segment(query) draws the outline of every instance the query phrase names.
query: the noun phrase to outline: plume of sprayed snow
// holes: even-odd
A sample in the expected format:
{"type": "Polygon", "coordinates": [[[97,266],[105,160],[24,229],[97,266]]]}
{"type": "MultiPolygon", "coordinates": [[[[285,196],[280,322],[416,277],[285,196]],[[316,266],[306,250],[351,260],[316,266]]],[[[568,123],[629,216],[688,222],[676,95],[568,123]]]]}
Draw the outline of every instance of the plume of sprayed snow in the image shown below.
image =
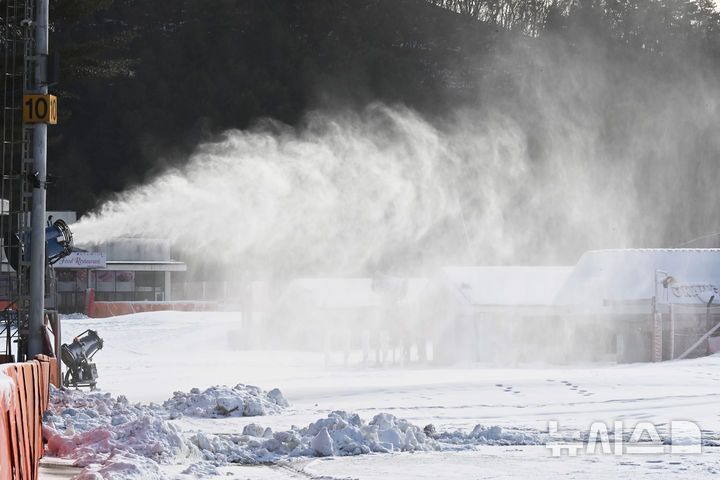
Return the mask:
{"type": "MultiPolygon", "coordinates": [[[[150,183],[133,188],[101,206],[72,226],[78,244],[93,244],[128,235],[170,239],[180,250],[225,263],[235,258],[239,263],[270,270],[274,268],[304,270],[315,268],[345,274],[400,263],[492,263],[512,260],[519,249],[543,249],[549,227],[560,233],[550,251],[562,251],[564,246],[586,244],[590,239],[607,238],[607,227],[586,213],[599,203],[610,209],[628,205],[627,199],[614,196],[615,189],[591,189],[594,172],[575,167],[559,154],[553,164],[539,170],[529,161],[526,139],[510,118],[499,115],[482,119],[467,113],[442,130],[406,109],[374,105],[360,115],[311,115],[305,127],[296,131],[274,123],[251,131],[228,131],[219,142],[202,145],[183,168],[168,171],[150,183]]],[[[627,242],[621,233],[611,240],[616,244],[627,242]]],[[[558,142],[558,152],[574,153],[558,142]]],[[[617,219],[620,223],[632,221],[632,214],[617,219]]],[[[620,224],[615,233],[629,231],[620,224]]]]}
{"type": "MultiPolygon", "coordinates": [[[[539,38],[509,37],[479,57],[477,66],[469,56],[459,67],[467,84],[475,85],[482,98],[464,111],[430,122],[406,108],[372,105],[362,112],[309,113],[304,125],[296,129],[270,122],[250,131],[227,131],[217,142],[201,145],[183,167],[165,172],[154,180],[124,192],[72,226],[77,243],[99,243],[118,237],[139,236],[171,239],[181,250],[221,264],[237,263],[252,270],[334,274],[385,271],[404,266],[432,266],[436,264],[573,263],[583,251],[595,248],[675,246],[690,238],[720,230],[715,186],[720,178],[715,159],[720,152],[717,130],[720,114],[720,93],[712,57],[689,40],[674,37],[662,55],[623,44],[574,17],[574,27],[561,32],[545,31],[539,38]]],[[[655,19],[639,20],[644,28],[656,31],[655,19]]],[[[466,50],[477,50],[478,45],[465,45],[466,50]]]]}

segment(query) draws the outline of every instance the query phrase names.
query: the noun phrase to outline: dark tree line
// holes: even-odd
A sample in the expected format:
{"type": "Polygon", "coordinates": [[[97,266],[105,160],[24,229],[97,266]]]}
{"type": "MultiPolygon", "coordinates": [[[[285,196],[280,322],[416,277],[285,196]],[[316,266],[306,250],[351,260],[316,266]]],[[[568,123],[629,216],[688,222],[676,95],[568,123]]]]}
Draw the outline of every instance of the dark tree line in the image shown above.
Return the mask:
{"type": "Polygon", "coordinates": [[[63,66],[64,80],[58,91],[61,97],[61,119],[51,153],[58,176],[63,177],[51,200],[82,212],[93,207],[98,200],[183,159],[201,141],[210,139],[227,128],[246,128],[267,116],[295,126],[309,109],[327,107],[361,107],[371,101],[405,104],[432,113],[462,99],[465,90],[446,88],[448,75],[454,75],[467,56],[482,57],[483,51],[457,49],[465,42],[485,43],[489,30],[475,22],[417,0],[386,2],[375,0],[329,2],[168,0],[155,2],[115,0],[109,8],[96,10],[82,21],[58,25],[52,39],[54,47],[75,53],[102,43],[107,47],[100,53],[63,66]]]}
{"type": "Polygon", "coordinates": [[[686,41],[691,40],[711,43],[717,41],[720,19],[713,0],[427,0],[432,4],[478,20],[496,25],[508,30],[518,29],[527,34],[536,36],[548,29],[555,29],[573,21],[574,16],[598,25],[602,23],[609,33],[621,41],[655,51],[663,48],[665,43],[674,40],[686,41]]]}

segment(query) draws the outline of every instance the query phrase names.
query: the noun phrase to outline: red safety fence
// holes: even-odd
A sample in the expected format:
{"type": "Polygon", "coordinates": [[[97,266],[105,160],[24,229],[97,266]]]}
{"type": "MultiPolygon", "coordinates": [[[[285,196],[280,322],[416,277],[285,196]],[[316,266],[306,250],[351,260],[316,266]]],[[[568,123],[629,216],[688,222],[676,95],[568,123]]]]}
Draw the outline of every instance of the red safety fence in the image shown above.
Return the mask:
{"type": "Polygon", "coordinates": [[[95,302],[93,311],[92,318],[102,318],[146,312],[163,311],[213,311],[217,310],[217,305],[213,303],[174,302],[95,302]]]}
{"type": "Polygon", "coordinates": [[[160,311],[216,311],[218,306],[216,302],[192,301],[169,301],[165,302],[161,301],[146,301],[136,302],[128,301],[106,302],[94,300],[94,289],[88,289],[86,293],[86,309],[85,313],[90,317],[95,318],[105,318],[136,313],[160,311]]]}
{"type": "Polygon", "coordinates": [[[34,480],[38,478],[39,460],[43,456],[44,446],[42,435],[42,416],[48,405],[50,382],[59,385],[57,376],[56,359],[41,354],[35,361],[0,365],[0,480],[34,480]]]}

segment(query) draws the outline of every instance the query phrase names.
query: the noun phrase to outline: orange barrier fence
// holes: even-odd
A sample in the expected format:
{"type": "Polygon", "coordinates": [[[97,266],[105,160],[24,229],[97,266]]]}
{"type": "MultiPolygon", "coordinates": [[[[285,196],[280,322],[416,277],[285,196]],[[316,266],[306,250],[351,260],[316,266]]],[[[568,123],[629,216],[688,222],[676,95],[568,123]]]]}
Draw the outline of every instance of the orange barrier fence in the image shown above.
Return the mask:
{"type": "Polygon", "coordinates": [[[105,318],[136,313],[159,311],[216,311],[218,306],[217,302],[201,301],[116,301],[112,302],[100,301],[95,301],[95,294],[94,289],[87,289],[85,301],[85,314],[92,318],[105,318]]]}
{"type": "Polygon", "coordinates": [[[204,302],[200,303],[196,302],[95,302],[91,318],[104,318],[135,313],[159,311],[213,311],[217,310],[217,304],[208,302],[204,302]]]}
{"type": "Polygon", "coordinates": [[[37,360],[23,363],[5,364],[0,365],[0,480],[34,480],[38,478],[39,460],[43,456],[44,446],[42,435],[42,416],[49,404],[49,388],[57,360],[51,357],[40,355],[37,360]]]}

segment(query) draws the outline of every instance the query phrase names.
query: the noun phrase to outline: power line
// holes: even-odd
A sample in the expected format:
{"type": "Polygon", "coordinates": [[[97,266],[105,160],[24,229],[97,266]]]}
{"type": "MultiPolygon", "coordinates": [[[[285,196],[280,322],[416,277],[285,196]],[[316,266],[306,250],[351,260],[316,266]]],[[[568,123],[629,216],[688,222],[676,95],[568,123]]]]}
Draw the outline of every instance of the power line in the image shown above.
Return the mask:
{"type": "Polygon", "coordinates": [[[680,248],[686,246],[695,242],[701,240],[709,238],[720,235],[720,232],[716,232],[714,233],[713,233],[701,236],[685,242],[674,247],[675,248],[680,248]]]}

